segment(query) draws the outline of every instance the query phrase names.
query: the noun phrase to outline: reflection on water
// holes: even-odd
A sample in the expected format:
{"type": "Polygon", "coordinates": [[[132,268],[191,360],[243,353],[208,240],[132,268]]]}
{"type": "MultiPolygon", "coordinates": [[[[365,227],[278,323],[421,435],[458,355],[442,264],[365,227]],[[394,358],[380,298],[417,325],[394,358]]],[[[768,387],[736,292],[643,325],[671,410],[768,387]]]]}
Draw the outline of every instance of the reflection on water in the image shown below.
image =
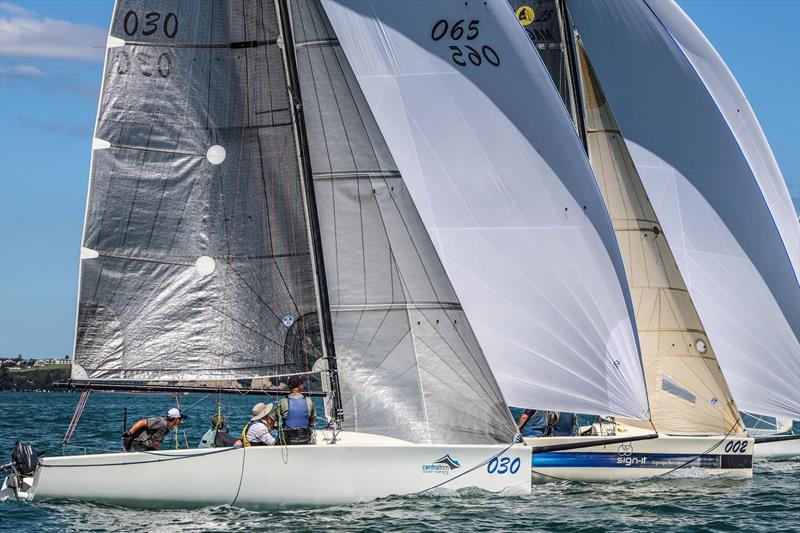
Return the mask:
{"type": "MultiPolygon", "coordinates": [[[[447,532],[516,530],[535,531],[645,531],[649,530],[724,531],[797,531],[800,523],[800,461],[755,463],[753,480],[667,478],[631,483],[584,484],[561,482],[534,485],[532,496],[497,496],[476,491],[388,498],[356,505],[302,509],[280,509],[267,512],[254,512],[226,507],[207,508],[189,511],[144,511],[73,502],[37,504],[0,503],[0,531],[87,531],[106,532],[133,531],[194,532],[237,531],[328,531],[355,530],[385,533],[399,531],[438,531],[447,532]]],[[[41,449],[60,442],[78,395],[64,394],[0,393],[0,461],[7,457],[16,437],[33,442],[41,449]]],[[[117,448],[122,426],[122,408],[129,405],[129,422],[140,416],[160,413],[174,401],[164,397],[143,396],[93,395],[75,440],[98,447],[117,448]]],[[[193,407],[186,433],[191,443],[200,437],[210,414],[216,410],[212,398],[193,407]]],[[[232,419],[231,428],[243,422],[253,398],[222,398],[232,419]]],[[[265,472],[265,483],[336,484],[334,479],[294,480],[271,479],[265,472]]],[[[184,398],[184,407],[202,398],[196,395],[184,398]]]]}

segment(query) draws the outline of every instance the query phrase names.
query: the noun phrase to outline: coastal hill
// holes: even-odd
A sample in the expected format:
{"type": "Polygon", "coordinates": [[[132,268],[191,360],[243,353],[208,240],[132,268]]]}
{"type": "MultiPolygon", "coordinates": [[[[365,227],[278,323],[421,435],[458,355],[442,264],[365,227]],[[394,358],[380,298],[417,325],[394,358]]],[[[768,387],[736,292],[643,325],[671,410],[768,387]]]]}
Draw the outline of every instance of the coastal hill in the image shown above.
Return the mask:
{"type": "Polygon", "coordinates": [[[71,365],[68,358],[62,359],[23,359],[21,355],[13,358],[0,359],[0,391],[7,390],[51,390],[54,382],[67,380],[70,376],[71,365]]]}

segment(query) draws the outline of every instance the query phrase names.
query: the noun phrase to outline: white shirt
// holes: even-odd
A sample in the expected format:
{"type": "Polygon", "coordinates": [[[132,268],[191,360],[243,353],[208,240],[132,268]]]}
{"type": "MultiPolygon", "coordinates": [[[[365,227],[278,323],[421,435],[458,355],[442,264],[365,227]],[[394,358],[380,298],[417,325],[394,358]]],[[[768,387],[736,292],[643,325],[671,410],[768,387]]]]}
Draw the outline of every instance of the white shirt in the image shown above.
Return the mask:
{"type": "Polygon", "coordinates": [[[251,443],[262,443],[268,445],[274,445],[276,441],[275,437],[272,436],[266,424],[262,421],[259,421],[251,424],[246,433],[247,440],[251,443]]]}

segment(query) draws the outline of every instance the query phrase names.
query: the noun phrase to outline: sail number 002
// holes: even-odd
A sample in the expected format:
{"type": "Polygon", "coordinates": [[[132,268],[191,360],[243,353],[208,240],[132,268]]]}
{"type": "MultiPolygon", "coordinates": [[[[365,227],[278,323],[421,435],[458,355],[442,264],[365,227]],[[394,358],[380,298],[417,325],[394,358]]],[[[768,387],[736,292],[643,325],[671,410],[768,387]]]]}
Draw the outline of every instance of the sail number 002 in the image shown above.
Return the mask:
{"type": "MultiPolygon", "coordinates": [[[[471,44],[464,44],[462,49],[461,45],[450,45],[449,48],[452,52],[451,59],[453,63],[461,67],[471,64],[475,66],[480,66],[485,62],[497,68],[500,64],[500,58],[494,49],[488,45],[481,46],[475,42],[471,44]]],[[[435,23],[431,31],[431,37],[433,41],[439,41],[448,36],[453,41],[458,41],[464,38],[468,41],[473,41],[479,37],[479,20],[469,20],[461,19],[451,24],[444,18],[435,23]]]]}
{"type": "Polygon", "coordinates": [[[508,457],[500,457],[502,458],[494,457],[487,465],[487,472],[490,474],[503,474],[507,473],[516,474],[519,470],[521,466],[521,462],[520,458],[515,458],[512,460],[508,457]]]}

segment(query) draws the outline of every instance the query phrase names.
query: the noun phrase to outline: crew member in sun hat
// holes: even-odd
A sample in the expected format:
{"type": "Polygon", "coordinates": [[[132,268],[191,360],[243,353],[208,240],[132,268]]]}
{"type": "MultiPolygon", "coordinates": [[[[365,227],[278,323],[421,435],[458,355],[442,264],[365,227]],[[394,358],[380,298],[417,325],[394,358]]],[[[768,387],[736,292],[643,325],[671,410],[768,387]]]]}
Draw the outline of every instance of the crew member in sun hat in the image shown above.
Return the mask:
{"type": "Polygon", "coordinates": [[[244,446],[267,446],[275,444],[276,440],[271,432],[275,427],[275,422],[271,415],[274,407],[272,403],[266,404],[259,402],[253,407],[251,421],[243,428],[241,440],[244,446]]]}
{"type": "Polygon", "coordinates": [[[177,408],[170,408],[165,416],[153,417],[140,420],[133,424],[130,429],[122,435],[123,444],[123,448],[127,451],[157,450],[170,430],[180,425],[182,421],[188,417],[177,408]]]}

